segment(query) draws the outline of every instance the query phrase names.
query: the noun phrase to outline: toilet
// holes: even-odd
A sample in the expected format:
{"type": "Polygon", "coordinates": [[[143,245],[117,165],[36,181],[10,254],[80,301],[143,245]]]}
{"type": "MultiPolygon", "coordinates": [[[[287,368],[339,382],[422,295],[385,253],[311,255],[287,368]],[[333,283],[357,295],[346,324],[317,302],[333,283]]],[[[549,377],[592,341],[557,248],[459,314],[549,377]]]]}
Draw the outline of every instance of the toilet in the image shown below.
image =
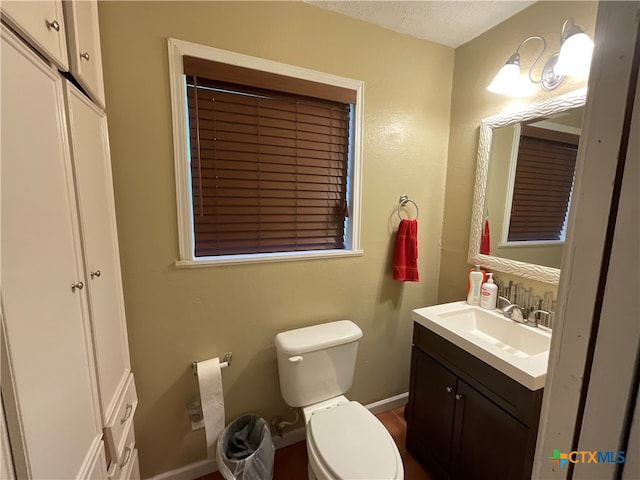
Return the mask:
{"type": "Polygon", "coordinates": [[[307,450],[309,459],[308,472],[309,480],[402,480],[404,476],[403,464],[395,442],[381,422],[366,408],[357,402],[348,400],[344,395],[352,385],[358,342],[362,335],[361,329],[348,319],[291,330],[277,334],[275,338],[281,393],[288,406],[302,408],[305,422],[307,450]]]}

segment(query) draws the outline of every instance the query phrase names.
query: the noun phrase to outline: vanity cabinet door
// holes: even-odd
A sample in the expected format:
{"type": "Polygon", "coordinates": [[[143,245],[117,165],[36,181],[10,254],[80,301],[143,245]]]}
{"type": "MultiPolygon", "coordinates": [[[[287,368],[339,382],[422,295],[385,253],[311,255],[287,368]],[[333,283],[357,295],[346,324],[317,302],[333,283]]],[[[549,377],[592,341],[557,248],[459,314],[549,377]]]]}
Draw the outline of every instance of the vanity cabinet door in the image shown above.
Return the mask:
{"type": "Polygon", "coordinates": [[[457,377],[426,354],[414,347],[412,351],[412,358],[409,402],[407,424],[407,448],[411,453],[427,463],[431,468],[435,468],[441,476],[445,476],[450,464],[455,406],[455,397],[457,382],[457,377]]]}
{"type": "Polygon", "coordinates": [[[508,480],[520,480],[526,478],[525,472],[530,473],[530,467],[525,469],[528,447],[529,429],[498,406],[459,378],[456,394],[455,419],[451,469],[452,477],[457,480],[494,480],[498,478],[508,480]]]}

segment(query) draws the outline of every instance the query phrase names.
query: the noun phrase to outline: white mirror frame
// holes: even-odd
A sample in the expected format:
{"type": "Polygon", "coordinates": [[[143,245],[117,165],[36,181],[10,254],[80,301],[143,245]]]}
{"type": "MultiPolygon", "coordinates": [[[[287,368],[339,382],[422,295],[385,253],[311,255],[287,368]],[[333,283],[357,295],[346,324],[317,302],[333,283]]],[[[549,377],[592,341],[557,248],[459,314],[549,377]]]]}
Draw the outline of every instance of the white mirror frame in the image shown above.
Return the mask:
{"type": "Polygon", "coordinates": [[[507,112],[483,119],[480,126],[478,155],[472,213],[468,258],[469,264],[480,265],[489,269],[552,284],[558,284],[561,269],[542,266],[504,258],[479,253],[484,217],[484,202],[486,193],[489,162],[493,133],[493,129],[561,112],[573,108],[584,106],[586,98],[586,88],[585,88],[536,104],[532,104],[514,112],[507,112]]]}

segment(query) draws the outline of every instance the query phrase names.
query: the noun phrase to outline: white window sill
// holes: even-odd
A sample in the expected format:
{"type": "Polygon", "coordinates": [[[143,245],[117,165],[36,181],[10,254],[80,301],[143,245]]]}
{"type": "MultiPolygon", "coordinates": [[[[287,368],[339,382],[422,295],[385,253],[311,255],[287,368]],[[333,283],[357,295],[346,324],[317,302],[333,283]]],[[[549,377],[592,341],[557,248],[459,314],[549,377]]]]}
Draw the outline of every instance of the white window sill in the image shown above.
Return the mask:
{"type": "Polygon", "coordinates": [[[498,243],[498,248],[509,248],[532,247],[558,246],[564,245],[565,241],[563,240],[549,240],[547,241],[518,241],[503,243],[498,243]]]}
{"type": "Polygon", "coordinates": [[[246,264],[267,263],[276,262],[309,260],[335,258],[363,256],[364,250],[341,250],[330,250],[314,251],[273,253],[238,255],[229,255],[213,257],[202,257],[196,260],[177,260],[174,264],[179,268],[187,268],[210,267],[246,264]]]}

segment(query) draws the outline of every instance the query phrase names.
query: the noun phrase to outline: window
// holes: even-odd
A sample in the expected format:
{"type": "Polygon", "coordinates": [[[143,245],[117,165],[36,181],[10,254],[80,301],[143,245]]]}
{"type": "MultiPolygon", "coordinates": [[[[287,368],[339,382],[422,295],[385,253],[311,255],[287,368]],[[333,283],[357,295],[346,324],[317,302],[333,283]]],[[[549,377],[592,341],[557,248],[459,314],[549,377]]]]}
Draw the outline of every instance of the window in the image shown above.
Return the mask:
{"type": "Polygon", "coordinates": [[[573,184],[579,136],[567,133],[529,126],[523,126],[520,136],[508,234],[508,242],[528,241],[563,241],[565,226],[573,184]]]}
{"type": "Polygon", "coordinates": [[[173,104],[180,247],[180,265],[194,265],[317,258],[359,254],[360,131],[362,83],[277,63],[169,39],[169,49],[173,104]]]}

